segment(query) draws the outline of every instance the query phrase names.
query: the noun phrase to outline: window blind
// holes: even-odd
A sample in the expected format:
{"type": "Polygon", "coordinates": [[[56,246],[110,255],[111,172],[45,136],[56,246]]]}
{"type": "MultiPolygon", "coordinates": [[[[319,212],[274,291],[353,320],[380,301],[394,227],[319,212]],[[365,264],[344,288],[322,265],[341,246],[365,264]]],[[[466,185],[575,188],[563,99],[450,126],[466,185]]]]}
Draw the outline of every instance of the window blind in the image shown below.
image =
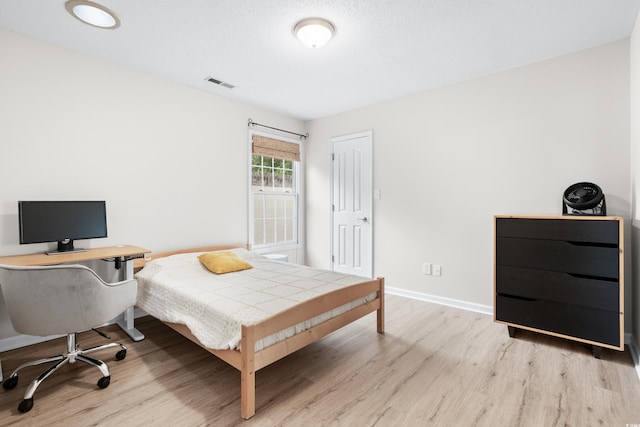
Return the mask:
{"type": "Polygon", "coordinates": [[[285,160],[300,161],[300,149],[299,144],[284,141],[270,138],[258,135],[252,135],[252,153],[255,154],[264,156],[277,158],[285,160]]]}

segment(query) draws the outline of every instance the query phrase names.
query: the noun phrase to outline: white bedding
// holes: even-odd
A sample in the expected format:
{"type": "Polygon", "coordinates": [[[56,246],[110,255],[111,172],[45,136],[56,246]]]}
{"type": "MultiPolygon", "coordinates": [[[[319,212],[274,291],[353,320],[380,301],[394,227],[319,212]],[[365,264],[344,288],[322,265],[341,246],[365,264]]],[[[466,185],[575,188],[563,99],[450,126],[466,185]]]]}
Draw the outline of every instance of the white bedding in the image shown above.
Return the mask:
{"type": "MultiPolygon", "coordinates": [[[[175,255],[151,261],[135,276],[138,282],[138,294],[137,305],[149,314],[163,321],[185,324],[204,346],[214,349],[238,349],[241,339],[241,325],[255,324],[285,309],[324,293],[340,288],[370,280],[359,276],[349,275],[272,260],[244,249],[233,249],[235,253],[252,265],[253,269],[218,275],[210,272],[196,259],[202,252],[175,255]]],[[[282,331],[256,343],[256,351],[295,334],[375,298],[375,293],[282,331]]]]}

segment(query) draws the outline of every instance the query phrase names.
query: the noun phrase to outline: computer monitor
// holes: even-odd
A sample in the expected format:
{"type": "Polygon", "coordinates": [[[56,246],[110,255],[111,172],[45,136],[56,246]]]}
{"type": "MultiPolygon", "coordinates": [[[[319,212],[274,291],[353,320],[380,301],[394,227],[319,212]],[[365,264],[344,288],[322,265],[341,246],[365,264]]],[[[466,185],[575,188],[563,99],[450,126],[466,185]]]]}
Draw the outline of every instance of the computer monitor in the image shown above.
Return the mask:
{"type": "Polygon", "coordinates": [[[57,251],[51,251],[46,254],[53,254],[83,251],[87,249],[74,248],[74,240],[82,239],[101,238],[107,237],[106,205],[105,201],[18,201],[19,215],[20,244],[25,244],[49,242],[58,242],[57,251]]]}

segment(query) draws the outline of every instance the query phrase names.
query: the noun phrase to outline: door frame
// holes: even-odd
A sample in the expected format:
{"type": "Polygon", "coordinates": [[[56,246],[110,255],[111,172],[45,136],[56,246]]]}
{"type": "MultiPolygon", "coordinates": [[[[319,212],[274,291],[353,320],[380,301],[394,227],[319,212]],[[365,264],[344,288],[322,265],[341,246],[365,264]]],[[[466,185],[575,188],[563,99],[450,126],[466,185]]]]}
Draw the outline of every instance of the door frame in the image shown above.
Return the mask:
{"type": "Polygon", "coordinates": [[[335,272],[334,249],[334,244],[335,240],[334,231],[334,212],[333,207],[335,203],[334,183],[335,163],[335,144],[341,142],[364,137],[368,137],[369,141],[369,172],[367,179],[369,180],[371,192],[369,199],[369,204],[368,209],[371,214],[369,220],[370,224],[369,231],[369,240],[370,244],[369,253],[369,263],[371,270],[368,277],[373,277],[374,265],[373,263],[374,259],[374,239],[373,227],[374,223],[373,204],[373,130],[364,131],[330,138],[331,143],[330,164],[331,162],[330,181],[330,202],[329,206],[330,222],[330,241],[329,262],[331,266],[331,270],[335,272]]]}

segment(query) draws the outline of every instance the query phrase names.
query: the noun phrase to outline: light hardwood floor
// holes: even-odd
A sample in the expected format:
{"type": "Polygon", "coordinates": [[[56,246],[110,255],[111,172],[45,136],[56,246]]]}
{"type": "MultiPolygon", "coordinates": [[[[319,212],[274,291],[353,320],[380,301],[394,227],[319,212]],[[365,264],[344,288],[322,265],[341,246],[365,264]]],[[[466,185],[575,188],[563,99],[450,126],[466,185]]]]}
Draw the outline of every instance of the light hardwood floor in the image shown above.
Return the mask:
{"type": "MultiPolygon", "coordinates": [[[[489,316],[395,296],[387,296],[386,335],[377,335],[373,314],[256,373],[256,415],[246,422],[240,418],[240,374],[235,370],[149,316],[135,321],[147,339],[132,344],[115,325],[104,330],[130,348],[126,360],[117,362],[112,351],[96,355],[108,362],[113,374],[110,386],[102,391],[95,386],[100,376],[98,370],[75,363],[46,380],[36,393],[34,408],[27,414],[18,414],[17,406],[28,383],[42,368],[30,368],[22,374],[16,390],[0,390],[0,425],[27,426],[63,425],[72,426],[344,426],[624,426],[640,422],[640,382],[628,353],[604,349],[602,360],[595,359],[587,345],[523,331],[514,340],[508,337],[506,327],[494,324],[489,316]]],[[[66,345],[62,339],[1,353],[5,377],[23,361],[54,354],[66,345]]],[[[104,340],[92,331],[81,335],[81,346],[98,344],[104,340]]]]}

